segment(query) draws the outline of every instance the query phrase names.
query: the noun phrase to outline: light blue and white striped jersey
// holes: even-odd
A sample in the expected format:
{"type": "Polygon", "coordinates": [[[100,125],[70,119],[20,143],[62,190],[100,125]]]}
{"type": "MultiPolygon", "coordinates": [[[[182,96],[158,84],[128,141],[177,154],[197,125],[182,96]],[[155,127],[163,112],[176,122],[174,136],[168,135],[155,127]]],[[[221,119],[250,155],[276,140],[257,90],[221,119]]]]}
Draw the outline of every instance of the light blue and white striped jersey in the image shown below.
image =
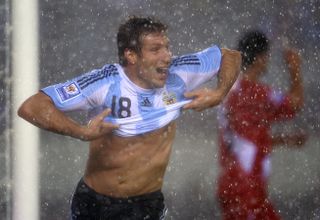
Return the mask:
{"type": "Polygon", "coordinates": [[[122,136],[132,136],[152,131],[161,128],[177,118],[180,114],[182,106],[191,101],[186,99],[183,94],[200,86],[214,77],[219,70],[221,59],[221,51],[216,45],[199,52],[174,58],[170,66],[167,81],[163,88],[151,89],[144,89],[136,85],[128,78],[123,69],[119,64],[107,64],[100,69],[94,70],[83,75],[63,83],[52,85],[42,89],[44,93],[51,97],[56,107],[62,111],[71,111],[84,110],[88,111],[88,117],[92,118],[106,108],[111,108],[112,112],[105,120],[111,122],[116,123],[120,125],[119,129],[115,130],[115,134],[122,136]]]}

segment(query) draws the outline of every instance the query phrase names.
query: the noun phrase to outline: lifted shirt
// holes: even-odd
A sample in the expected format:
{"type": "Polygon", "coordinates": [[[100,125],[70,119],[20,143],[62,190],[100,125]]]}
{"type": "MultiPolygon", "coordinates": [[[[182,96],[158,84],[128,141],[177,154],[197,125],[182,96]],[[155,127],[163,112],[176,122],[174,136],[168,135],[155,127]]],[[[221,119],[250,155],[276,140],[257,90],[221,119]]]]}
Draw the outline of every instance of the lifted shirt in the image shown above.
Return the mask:
{"type": "Polygon", "coordinates": [[[111,108],[112,112],[105,120],[120,125],[119,129],[115,130],[115,134],[122,136],[132,136],[156,130],[168,124],[179,116],[182,106],[191,101],[186,99],[183,94],[194,89],[199,87],[215,77],[220,69],[221,57],[221,50],[215,45],[202,51],[174,58],[171,63],[166,84],[163,88],[153,89],[145,89],[136,85],[128,78],[123,69],[119,64],[107,64],[100,69],[94,70],[66,82],[52,85],[42,89],[44,93],[51,97],[56,107],[62,111],[74,111],[83,110],[88,111],[88,119],[92,118],[107,108],[111,108]]]}

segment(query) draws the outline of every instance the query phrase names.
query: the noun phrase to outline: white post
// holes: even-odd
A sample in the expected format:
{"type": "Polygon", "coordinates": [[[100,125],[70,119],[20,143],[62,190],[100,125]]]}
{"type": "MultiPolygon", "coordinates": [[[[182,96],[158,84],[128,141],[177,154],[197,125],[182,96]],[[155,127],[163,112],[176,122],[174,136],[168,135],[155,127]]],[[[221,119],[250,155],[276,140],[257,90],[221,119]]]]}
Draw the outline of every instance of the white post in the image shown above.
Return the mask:
{"type": "Polygon", "coordinates": [[[13,201],[12,214],[14,220],[39,220],[39,179],[38,181],[39,169],[38,165],[39,159],[39,130],[35,127],[18,117],[16,113],[18,108],[27,97],[37,92],[39,86],[38,73],[39,65],[38,46],[38,4],[37,0],[12,0],[12,91],[12,110],[13,128],[12,133],[13,155],[13,201]]]}

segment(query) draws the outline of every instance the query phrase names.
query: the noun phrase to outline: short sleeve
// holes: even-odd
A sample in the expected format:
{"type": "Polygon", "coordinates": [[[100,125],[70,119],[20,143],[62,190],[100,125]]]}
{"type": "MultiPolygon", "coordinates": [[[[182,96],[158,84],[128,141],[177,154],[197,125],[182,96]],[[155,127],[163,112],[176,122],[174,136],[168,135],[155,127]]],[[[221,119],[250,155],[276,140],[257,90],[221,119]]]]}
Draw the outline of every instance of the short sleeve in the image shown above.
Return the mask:
{"type": "Polygon", "coordinates": [[[90,72],[75,78],[62,83],[51,85],[40,90],[51,98],[57,108],[62,111],[70,111],[87,110],[95,108],[103,105],[107,93],[110,86],[110,73],[107,66],[101,69],[94,70],[90,72]]]}
{"type": "Polygon", "coordinates": [[[211,80],[217,74],[220,69],[221,60],[222,56],[220,48],[214,45],[211,47],[196,53],[181,56],[174,59],[173,60],[170,67],[170,74],[175,74],[179,76],[184,82],[186,86],[186,90],[190,91],[194,89],[211,80]]]}
{"type": "Polygon", "coordinates": [[[270,89],[268,92],[268,99],[271,105],[273,116],[273,120],[279,120],[288,119],[292,118],[295,114],[295,113],[294,109],[290,103],[290,99],[288,96],[284,94],[280,91],[270,89]]]}

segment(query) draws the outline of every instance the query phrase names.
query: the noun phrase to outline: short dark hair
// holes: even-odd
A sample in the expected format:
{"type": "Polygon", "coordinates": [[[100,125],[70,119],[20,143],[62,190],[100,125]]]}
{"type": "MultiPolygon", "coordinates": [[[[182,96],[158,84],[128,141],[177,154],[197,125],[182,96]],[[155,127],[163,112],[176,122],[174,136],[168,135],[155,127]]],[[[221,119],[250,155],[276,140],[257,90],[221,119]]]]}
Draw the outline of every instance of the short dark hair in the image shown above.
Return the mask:
{"type": "Polygon", "coordinates": [[[238,43],[238,48],[237,48],[242,54],[242,67],[244,68],[252,64],[258,55],[266,52],[269,51],[269,40],[266,35],[262,31],[258,30],[252,30],[247,32],[240,38],[240,39],[238,43]]]}
{"type": "Polygon", "coordinates": [[[127,61],[124,56],[125,49],[129,49],[139,54],[141,51],[142,44],[141,40],[143,35],[151,33],[159,33],[167,31],[167,25],[166,25],[152,17],[144,17],[130,16],[128,20],[120,26],[117,35],[117,41],[118,51],[119,63],[124,66],[127,66],[127,61]]]}

